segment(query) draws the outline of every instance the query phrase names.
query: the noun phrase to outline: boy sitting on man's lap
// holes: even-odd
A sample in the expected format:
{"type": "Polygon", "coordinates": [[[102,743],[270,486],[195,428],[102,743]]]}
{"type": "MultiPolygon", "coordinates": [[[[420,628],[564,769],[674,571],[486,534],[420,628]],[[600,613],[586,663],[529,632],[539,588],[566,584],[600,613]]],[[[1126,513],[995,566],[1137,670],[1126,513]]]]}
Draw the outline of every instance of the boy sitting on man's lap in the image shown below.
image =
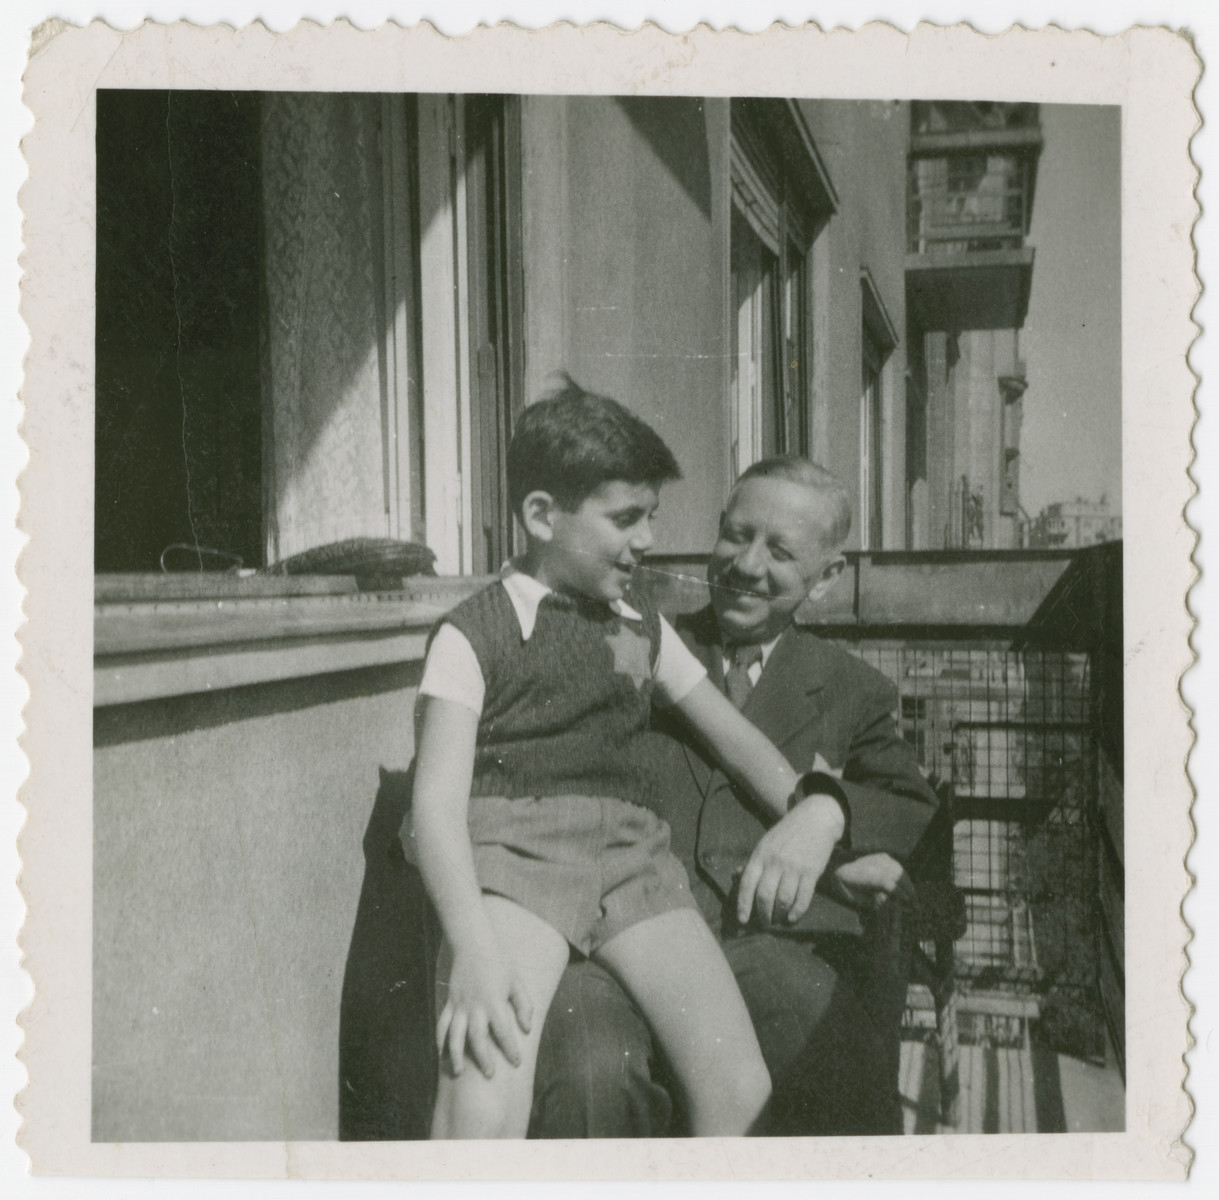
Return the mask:
{"type": "Polygon", "coordinates": [[[434,633],[422,681],[413,811],[419,863],[445,935],[439,974],[441,1074],[432,1137],[525,1136],[541,1028],[572,948],[600,962],[616,975],[646,1015],[685,1093],[695,1135],[747,1133],[769,1097],[770,1083],[745,1006],[721,951],[693,903],[684,869],[668,849],[668,826],[651,811],[654,783],[643,752],[653,694],[694,728],[729,771],[777,816],[785,812],[797,778],[789,764],[706,678],[705,670],[643,597],[626,602],[632,571],[650,544],[660,485],[679,477],[677,463],[654,431],[611,400],[586,393],[569,381],[561,391],[524,411],[508,453],[509,498],[528,547],[495,584],[454,608],[434,633]]]}

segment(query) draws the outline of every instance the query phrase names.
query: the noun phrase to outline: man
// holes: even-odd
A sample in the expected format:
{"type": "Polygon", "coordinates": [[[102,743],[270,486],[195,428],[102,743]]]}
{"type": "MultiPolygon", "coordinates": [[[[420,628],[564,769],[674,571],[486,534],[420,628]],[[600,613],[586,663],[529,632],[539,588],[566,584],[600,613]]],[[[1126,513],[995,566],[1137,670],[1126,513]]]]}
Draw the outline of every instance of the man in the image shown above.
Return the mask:
{"type": "MultiPolygon", "coordinates": [[[[762,1132],[785,1135],[900,1133],[901,1113],[897,1094],[898,1028],[905,992],[905,970],[888,917],[913,890],[903,870],[934,811],[936,799],[893,725],[894,688],[883,676],[792,622],[800,605],[821,600],[842,574],[851,505],[839,480],[808,460],[780,456],[747,469],[731,492],[708,568],[711,606],[677,622],[678,630],[717,682],[805,776],[802,799],[771,827],[712,765],[708,754],[679,736],[667,736],[660,750],[661,793],[666,799],[674,849],[686,864],[700,908],[718,934],[750,1011],[776,1089],[762,1132]]],[[[614,979],[589,962],[570,965],[552,1005],[540,1051],[530,1136],[569,1137],[660,1136],[681,1130],[648,1029],[614,979]]]]}

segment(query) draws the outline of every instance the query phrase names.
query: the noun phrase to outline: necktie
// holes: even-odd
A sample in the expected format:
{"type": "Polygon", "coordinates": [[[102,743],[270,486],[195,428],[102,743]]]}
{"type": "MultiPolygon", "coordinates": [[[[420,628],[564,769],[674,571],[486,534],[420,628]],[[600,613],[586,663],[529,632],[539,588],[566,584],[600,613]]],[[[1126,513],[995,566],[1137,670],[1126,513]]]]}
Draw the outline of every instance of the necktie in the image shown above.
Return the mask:
{"type": "Polygon", "coordinates": [[[725,677],[726,692],[729,698],[738,709],[742,709],[753,688],[753,683],[749,674],[749,668],[752,664],[762,662],[762,648],[754,643],[735,646],[731,652],[731,661],[725,677]]]}

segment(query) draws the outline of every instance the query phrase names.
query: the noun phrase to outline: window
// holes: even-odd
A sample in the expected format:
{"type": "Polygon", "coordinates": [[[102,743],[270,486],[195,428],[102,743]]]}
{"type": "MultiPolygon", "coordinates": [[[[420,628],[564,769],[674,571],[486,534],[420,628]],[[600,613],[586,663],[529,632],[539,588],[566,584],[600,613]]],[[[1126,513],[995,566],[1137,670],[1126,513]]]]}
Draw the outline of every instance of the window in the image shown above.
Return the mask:
{"type": "Polygon", "coordinates": [[[262,497],[264,485],[259,332],[260,260],[258,99],[247,93],[123,90],[99,90],[97,101],[97,222],[95,382],[95,570],[102,572],[155,571],[164,552],[168,566],[199,570],[263,563],[262,497]],[[169,549],[178,545],[209,547],[225,553],[204,556],[169,549]]]}
{"type": "Polygon", "coordinates": [[[468,248],[470,406],[474,469],[471,473],[471,567],[475,573],[495,573],[513,550],[513,519],[507,499],[506,454],[514,417],[523,406],[523,294],[520,177],[520,100],[515,97],[480,96],[464,98],[460,117],[466,169],[466,215],[468,248]]]}
{"type": "Polygon", "coordinates": [[[778,384],[781,368],[778,318],[782,307],[778,289],[779,261],[776,252],[759,237],[738,208],[734,206],[732,222],[733,379],[732,432],[734,474],[777,448],[781,437],[783,415],[778,384]]]}
{"type": "Polygon", "coordinates": [[[95,568],[103,573],[266,566],[334,542],[361,537],[423,542],[435,551],[442,574],[492,570],[511,549],[501,461],[521,388],[521,240],[519,230],[519,116],[512,98],[350,93],[213,93],[122,90],[98,94],[98,148],[95,568]]]}
{"type": "Polygon", "coordinates": [[[861,385],[859,410],[860,482],[859,524],[862,549],[882,549],[885,543],[886,451],[888,432],[886,424],[886,361],[899,340],[871,273],[865,268],[861,273],[862,312],[861,351],[861,385]]]}
{"type": "Polygon", "coordinates": [[[734,476],[755,461],[778,452],[810,454],[811,356],[812,349],[809,256],[816,235],[833,210],[835,201],[812,142],[794,106],[785,101],[733,100],[730,163],[732,205],[730,273],[731,411],[731,470],[734,476]]]}
{"type": "Polygon", "coordinates": [[[860,413],[861,481],[860,524],[863,549],[877,549],[883,546],[884,456],[884,403],[882,370],[884,355],[879,344],[866,327],[863,334],[862,373],[860,413]]]}

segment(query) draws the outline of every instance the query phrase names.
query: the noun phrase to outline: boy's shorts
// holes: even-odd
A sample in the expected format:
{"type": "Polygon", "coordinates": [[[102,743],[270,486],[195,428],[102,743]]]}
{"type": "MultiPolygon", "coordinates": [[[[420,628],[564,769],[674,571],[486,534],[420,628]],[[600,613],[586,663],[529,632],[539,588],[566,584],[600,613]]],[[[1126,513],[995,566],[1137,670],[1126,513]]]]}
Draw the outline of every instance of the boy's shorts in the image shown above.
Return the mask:
{"type": "Polygon", "coordinates": [[[651,917],[682,908],[697,908],[684,867],[669,849],[669,826],[651,811],[617,798],[580,795],[470,798],[469,827],[477,876],[482,890],[509,898],[548,922],[585,956],[591,954],[621,931],[651,917]]]}

